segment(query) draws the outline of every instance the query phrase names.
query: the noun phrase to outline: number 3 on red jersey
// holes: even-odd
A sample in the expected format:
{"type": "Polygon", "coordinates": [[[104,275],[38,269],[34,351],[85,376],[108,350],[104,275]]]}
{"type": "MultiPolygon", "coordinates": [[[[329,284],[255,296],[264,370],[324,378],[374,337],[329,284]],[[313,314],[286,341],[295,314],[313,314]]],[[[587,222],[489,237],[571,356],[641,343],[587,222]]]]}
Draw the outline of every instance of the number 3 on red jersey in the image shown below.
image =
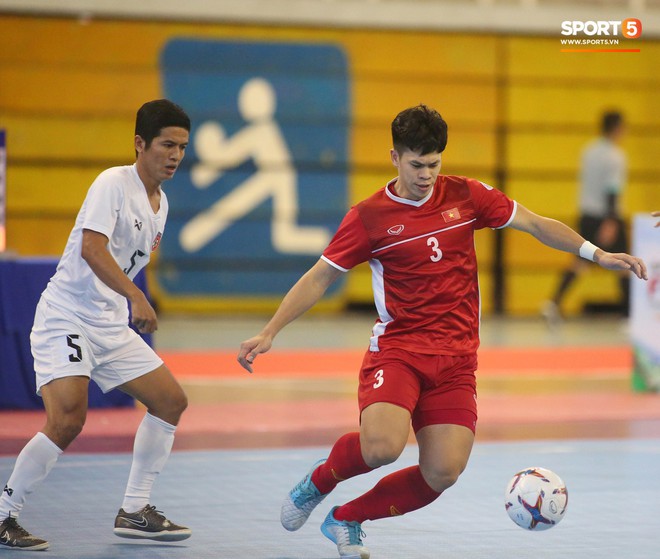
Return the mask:
{"type": "Polygon", "coordinates": [[[436,237],[429,237],[427,240],[427,246],[431,247],[432,252],[433,250],[433,255],[430,256],[431,261],[436,262],[442,259],[443,255],[442,251],[439,247],[439,243],[436,237]]]}

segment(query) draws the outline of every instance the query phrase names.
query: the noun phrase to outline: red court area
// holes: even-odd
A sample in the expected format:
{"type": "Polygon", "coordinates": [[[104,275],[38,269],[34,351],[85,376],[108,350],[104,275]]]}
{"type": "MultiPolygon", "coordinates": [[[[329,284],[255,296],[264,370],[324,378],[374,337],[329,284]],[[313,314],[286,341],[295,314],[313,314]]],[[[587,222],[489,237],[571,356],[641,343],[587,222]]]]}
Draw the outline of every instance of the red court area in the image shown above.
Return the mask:
{"type": "MultiPolygon", "coordinates": [[[[274,351],[256,358],[254,374],[250,375],[239,366],[234,352],[161,352],[162,357],[189,394],[190,404],[178,428],[175,449],[249,448],[330,445],[342,433],[358,428],[358,412],[356,398],[357,374],[363,353],[355,350],[316,350],[274,351]]],[[[485,348],[480,351],[478,378],[479,408],[478,440],[499,440],[587,438],[639,438],[660,436],[660,394],[634,393],[630,387],[632,357],[628,346],[615,347],[485,348]]],[[[76,452],[130,452],[134,433],[145,411],[138,406],[124,409],[90,410],[84,431],[68,450],[76,452]]],[[[2,411],[0,415],[0,454],[15,454],[44,423],[44,412],[2,411]]]]}
{"type": "MultiPolygon", "coordinates": [[[[607,371],[616,371],[623,375],[632,368],[632,354],[627,346],[613,347],[503,348],[484,348],[479,351],[479,375],[526,375],[532,373],[554,374],[597,375],[607,371]]],[[[346,375],[357,378],[357,373],[364,354],[363,350],[307,350],[285,351],[274,350],[255,359],[255,374],[271,377],[305,378],[317,376],[341,377],[346,375]]],[[[248,373],[238,365],[235,352],[224,352],[202,351],[196,352],[160,352],[161,356],[175,375],[180,378],[193,377],[243,377],[248,373]]]]}

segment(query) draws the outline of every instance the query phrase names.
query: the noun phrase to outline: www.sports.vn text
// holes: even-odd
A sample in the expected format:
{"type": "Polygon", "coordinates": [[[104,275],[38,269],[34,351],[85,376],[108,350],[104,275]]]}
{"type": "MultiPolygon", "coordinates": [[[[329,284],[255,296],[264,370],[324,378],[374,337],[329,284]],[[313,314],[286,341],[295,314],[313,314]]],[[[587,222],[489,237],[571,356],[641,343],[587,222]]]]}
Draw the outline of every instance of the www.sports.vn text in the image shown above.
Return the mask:
{"type": "Polygon", "coordinates": [[[561,44],[564,45],[618,45],[620,40],[616,39],[561,39],[561,44]]]}

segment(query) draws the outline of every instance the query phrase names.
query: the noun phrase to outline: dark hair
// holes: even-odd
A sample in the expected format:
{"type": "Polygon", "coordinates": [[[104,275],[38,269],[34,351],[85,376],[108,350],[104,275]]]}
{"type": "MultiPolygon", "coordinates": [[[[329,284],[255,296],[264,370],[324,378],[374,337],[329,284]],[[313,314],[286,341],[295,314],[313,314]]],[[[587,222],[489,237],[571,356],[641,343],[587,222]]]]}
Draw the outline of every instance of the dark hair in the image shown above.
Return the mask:
{"type": "Polygon", "coordinates": [[[615,130],[623,124],[623,116],[620,112],[616,111],[608,111],[603,114],[601,125],[601,130],[604,135],[609,135],[615,130]]]}
{"type": "Polygon", "coordinates": [[[190,131],[191,125],[190,119],[183,109],[178,105],[166,99],[161,99],[148,102],[142,105],[137,112],[135,127],[135,135],[139,135],[145,142],[145,149],[150,146],[154,138],[160,135],[162,129],[168,127],[179,127],[190,131]]]}
{"type": "Polygon", "coordinates": [[[393,146],[399,153],[407,149],[423,155],[434,152],[443,153],[447,143],[447,124],[437,111],[422,104],[401,111],[392,122],[391,126],[393,146]]]}

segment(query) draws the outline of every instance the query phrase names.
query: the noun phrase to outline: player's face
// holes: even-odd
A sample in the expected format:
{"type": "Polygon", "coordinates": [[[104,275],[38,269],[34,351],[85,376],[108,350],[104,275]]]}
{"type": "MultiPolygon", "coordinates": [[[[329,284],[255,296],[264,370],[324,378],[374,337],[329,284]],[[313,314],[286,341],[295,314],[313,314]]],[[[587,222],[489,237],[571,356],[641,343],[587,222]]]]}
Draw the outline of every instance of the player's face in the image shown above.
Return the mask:
{"type": "Polygon", "coordinates": [[[156,186],[173,177],[184,156],[189,139],[189,132],[183,128],[177,127],[168,127],[161,129],[161,134],[153,139],[149,147],[145,148],[145,141],[139,136],[135,136],[135,148],[138,153],[138,167],[140,176],[147,186],[156,186]]]}
{"type": "Polygon", "coordinates": [[[393,163],[398,170],[398,179],[394,187],[398,196],[404,198],[417,201],[422,199],[429,194],[436,180],[441,168],[441,154],[437,152],[421,155],[410,150],[406,150],[401,153],[393,149],[391,151],[391,158],[393,163]]]}

